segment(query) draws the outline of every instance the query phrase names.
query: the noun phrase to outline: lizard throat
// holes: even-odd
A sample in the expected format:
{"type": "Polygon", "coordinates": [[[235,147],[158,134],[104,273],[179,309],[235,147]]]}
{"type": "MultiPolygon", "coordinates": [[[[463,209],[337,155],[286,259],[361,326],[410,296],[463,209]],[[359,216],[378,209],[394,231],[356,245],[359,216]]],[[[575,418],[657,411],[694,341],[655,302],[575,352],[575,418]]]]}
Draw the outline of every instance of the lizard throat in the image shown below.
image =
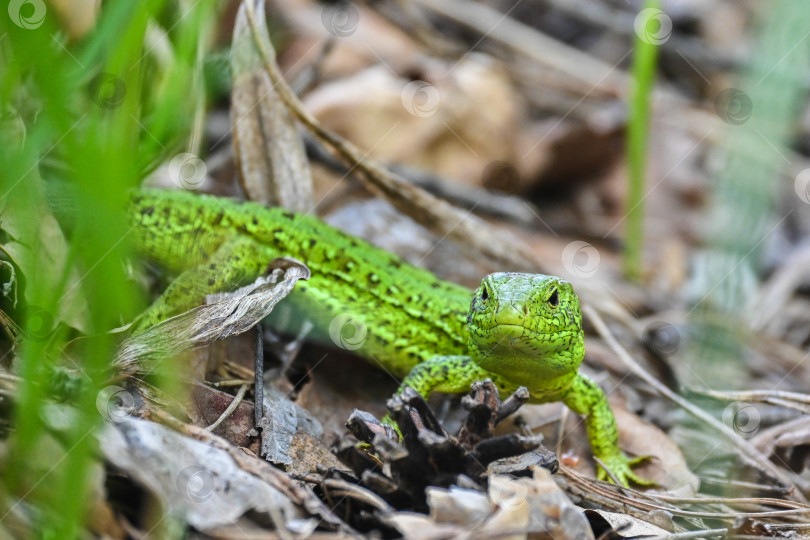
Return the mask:
{"type": "Polygon", "coordinates": [[[545,379],[563,377],[576,372],[582,359],[581,332],[577,330],[559,330],[551,332],[538,332],[519,324],[499,323],[483,328],[470,323],[469,348],[473,360],[482,368],[497,373],[514,382],[534,386],[538,377],[545,379]]]}

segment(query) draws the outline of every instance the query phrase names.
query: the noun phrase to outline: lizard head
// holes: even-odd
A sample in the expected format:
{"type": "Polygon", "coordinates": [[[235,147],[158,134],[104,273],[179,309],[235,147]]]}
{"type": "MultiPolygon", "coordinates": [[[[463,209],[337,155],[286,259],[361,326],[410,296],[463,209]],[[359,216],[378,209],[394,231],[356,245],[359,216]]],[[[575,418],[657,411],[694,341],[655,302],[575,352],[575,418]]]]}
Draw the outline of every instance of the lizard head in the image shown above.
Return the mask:
{"type": "Polygon", "coordinates": [[[584,356],[584,340],[579,300],[570,283],[557,277],[538,274],[514,273],[495,273],[485,277],[473,297],[467,321],[470,339],[470,354],[477,364],[488,371],[501,375],[516,383],[536,386],[538,381],[573,375],[577,370],[584,356]]]}

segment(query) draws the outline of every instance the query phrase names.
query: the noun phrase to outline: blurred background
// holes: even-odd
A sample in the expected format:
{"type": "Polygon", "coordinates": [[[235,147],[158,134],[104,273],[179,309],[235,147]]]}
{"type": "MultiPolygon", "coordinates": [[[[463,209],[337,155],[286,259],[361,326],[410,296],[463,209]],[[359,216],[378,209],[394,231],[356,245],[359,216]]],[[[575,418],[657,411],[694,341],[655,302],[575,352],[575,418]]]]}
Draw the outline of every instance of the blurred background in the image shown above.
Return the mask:
{"type": "MultiPolygon", "coordinates": [[[[810,111],[807,100],[810,12],[800,0],[757,1],[707,0],[332,1],[278,0],[260,4],[282,76],[320,126],[355,144],[364,160],[375,160],[406,181],[452,204],[503,239],[502,250],[518,245],[526,252],[505,260],[423,227],[381,197],[353,166],[284,110],[271,84],[242,76],[262,69],[259,60],[235,61],[232,51],[249,30],[236,19],[241,2],[218,0],[147,0],[140,2],[12,0],[0,18],[0,218],[3,341],[0,377],[0,474],[3,478],[0,537],[13,537],[21,531],[50,539],[104,533],[118,507],[104,495],[104,467],[91,436],[104,420],[96,406],[118,338],[105,332],[128,322],[148,304],[147,277],[120,262],[130,257],[122,208],[129,188],[142,184],[256,199],[246,167],[277,135],[272,120],[288,114],[308,158],[305,182],[312,181],[312,197],[300,208],[451,280],[472,287],[489,271],[518,270],[555,274],[573,282],[583,301],[606,319],[619,341],[663,385],[690,398],[773,461],[805,493],[810,492],[810,477],[805,469],[810,436],[779,445],[780,434],[809,432],[805,399],[784,392],[805,392],[810,380],[810,111]],[[60,216],[60,184],[78,185],[78,212],[60,216]],[[66,396],[72,407],[52,409],[54,396],[66,396]]],[[[619,361],[586,315],[588,368],[612,389],[622,380],[624,408],[669,433],[709,492],[740,493],[725,479],[743,469],[732,447],[659,396],[619,361]]],[[[336,405],[327,424],[337,432],[352,404],[336,405]]]]}

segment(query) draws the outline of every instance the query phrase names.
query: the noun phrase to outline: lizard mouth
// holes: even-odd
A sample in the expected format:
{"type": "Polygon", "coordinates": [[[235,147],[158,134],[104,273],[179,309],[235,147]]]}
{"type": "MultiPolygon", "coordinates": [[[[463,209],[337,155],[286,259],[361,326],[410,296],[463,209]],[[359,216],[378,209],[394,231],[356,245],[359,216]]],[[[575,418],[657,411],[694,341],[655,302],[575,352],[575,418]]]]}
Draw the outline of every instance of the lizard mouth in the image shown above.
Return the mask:
{"type": "Polygon", "coordinates": [[[473,324],[472,327],[477,330],[484,332],[496,332],[501,329],[518,330],[522,331],[523,335],[518,337],[558,335],[569,333],[569,331],[563,330],[564,331],[539,332],[533,329],[527,327],[521,324],[513,323],[497,323],[485,327],[473,324]]]}
{"type": "Polygon", "coordinates": [[[530,340],[535,337],[560,336],[564,336],[570,334],[571,330],[555,330],[551,332],[539,332],[521,324],[513,323],[497,323],[486,327],[475,325],[471,325],[472,335],[475,335],[476,331],[488,333],[490,338],[495,334],[501,334],[501,339],[509,338],[513,343],[517,340],[530,340]]]}
{"type": "Polygon", "coordinates": [[[525,354],[534,355],[543,350],[558,348],[561,344],[570,342],[574,333],[572,330],[559,329],[547,332],[539,332],[517,323],[497,323],[486,327],[474,326],[470,328],[470,339],[480,348],[494,352],[499,351],[503,354],[525,354]]]}

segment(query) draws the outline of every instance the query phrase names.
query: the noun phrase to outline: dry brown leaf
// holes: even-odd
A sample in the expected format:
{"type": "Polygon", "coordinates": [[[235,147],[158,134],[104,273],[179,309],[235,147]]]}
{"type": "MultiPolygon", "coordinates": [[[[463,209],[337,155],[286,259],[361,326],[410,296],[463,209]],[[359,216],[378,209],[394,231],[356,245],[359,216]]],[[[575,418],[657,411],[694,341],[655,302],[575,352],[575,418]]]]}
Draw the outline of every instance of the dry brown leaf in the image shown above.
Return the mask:
{"type": "MultiPolygon", "coordinates": [[[[504,69],[485,55],[471,54],[456,65],[437,61],[426,62],[400,74],[394,74],[385,66],[371,67],[352,76],[323,85],[305,98],[305,104],[323,125],[353,142],[376,158],[386,161],[403,163],[472,185],[482,185],[484,176],[496,164],[503,164],[501,168],[521,161],[515,152],[517,135],[525,106],[521,97],[512,89],[504,69]]],[[[508,178],[510,182],[519,182],[521,176],[517,171],[508,178]]]]}
{"type": "MultiPolygon", "coordinates": [[[[203,385],[195,384],[192,389],[191,398],[187,406],[188,415],[194,425],[204,428],[214,423],[233,401],[234,396],[203,385]]],[[[211,432],[225,439],[234,446],[243,447],[250,446],[255,439],[248,436],[254,427],[254,408],[250,402],[242,401],[230,416],[211,432]]]]}
{"type": "Polygon", "coordinates": [[[322,3],[315,0],[274,0],[273,8],[285,21],[291,30],[290,42],[286,44],[280,61],[285,73],[295,73],[312,64],[325,42],[329,41],[331,49],[319,68],[325,78],[341,77],[382,61],[395,67],[423,54],[412,38],[389,21],[361,3],[347,2],[322,3]]]}
{"type": "MultiPolygon", "coordinates": [[[[307,211],[313,205],[312,182],[308,162],[301,137],[294,118],[279,96],[263,65],[255,45],[253,36],[242,5],[237,16],[233,37],[231,64],[233,76],[233,87],[231,99],[231,114],[233,125],[233,141],[240,181],[249,199],[298,211],[307,211]]],[[[270,39],[263,16],[258,23],[260,38],[268,43],[270,39]]],[[[264,12],[263,2],[259,2],[259,12],[264,12]]]]}
{"type": "Polygon", "coordinates": [[[444,489],[433,487],[427,487],[426,494],[431,518],[435,521],[443,523],[452,523],[469,527],[474,527],[481,523],[494,511],[495,507],[485,493],[453,486],[448,489],[444,489]]]}
{"type": "Polygon", "coordinates": [[[657,427],[644,421],[626,409],[620,399],[609,399],[619,427],[619,440],[621,448],[631,455],[639,456],[648,455],[654,459],[634,469],[641,477],[656,481],[661,488],[684,497],[693,497],[699,488],[699,481],[689,468],[680,449],[670,437],[657,427]]]}
{"type": "Polygon", "coordinates": [[[521,132],[517,143],[521,148],[521,155],[525,157],[540,156],[544,158],[532,171],[533,176],[524,180],[520,187],[521,193],[540,186],[569,190],[575,190],[582,182],[598,180],[621,161],[624,135],[624,124],[616,122],[603,126],[596,122],[588,124],[555,118],[550,118],[521,132]]]}
{"type": "Polygon", "coordinates": [[[101,537],[118,540],[123,540],[128,537],[122,528],[110,503],[109,496],[105,487],[105,475],[102,463],[96,462],[91,467],[88,475],[90,479],[90,492],[89,496],[90,502],[88,510],[88,522],[91,529],[101,537]]]}
{"type": "Polygon", "coordinates": [[[315,473],[319,470],[330,469],[340,470],[348,473],[349,471],[320,439],[303,430],[298,430],[293,437],[290,444],[289,453],[293,462],[285,468],[288,473],[296,477],[302,477],[315,473]]]}
{"type": "Polygon", "coordinates": [[[452,523],[437,523],[429,517],[422,514],[410,512],[398,512],[386,517],[386,522],[398,530],[406,540],[444,540],[450,538],[457,538],[462,537],[466,530],[465,527],[452,523]]]}

